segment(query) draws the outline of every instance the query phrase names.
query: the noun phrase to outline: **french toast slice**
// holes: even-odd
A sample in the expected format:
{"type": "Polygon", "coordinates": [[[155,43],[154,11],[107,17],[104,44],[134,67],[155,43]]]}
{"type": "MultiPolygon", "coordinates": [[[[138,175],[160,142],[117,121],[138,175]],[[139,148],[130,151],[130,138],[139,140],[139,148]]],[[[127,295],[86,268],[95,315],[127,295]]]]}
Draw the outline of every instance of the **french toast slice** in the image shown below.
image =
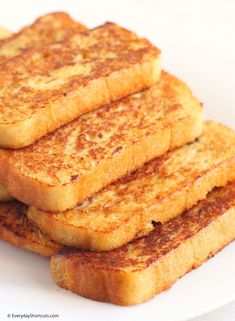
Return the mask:
{"type": "Polygon", "coordinates": [[[27,207],[23,204],[17,201],[12,201],[10,202],[4,202],[0,203],[0,239],[8,242],[19,247],[32,251],[41,255],[50,257],[58,251],[62,247],[59,243],[54,242],[48,237],[41,232],[37,227],[28,220],[26,215],[27,207]]]}
{"type": "Polygon", "coordinates": [[[141,166],[147,161],[164,153],[168,150],[182,145],[193,140],[201,134],[202,128],[202,106],[192,95],[188,87],[181,81],[163,71],[158,83],[147,90],[103,107],[84,115],[53,133],[44,137],[29,147],[14,151],[0,151],[0,182],[12,195],[26,204],[33,205],[41,209],[58,212],[74,207],[108,184],[141,166]]]}
{"type": "MultiPolygon", "coordinates": [[[[7,191],[6,189],[0,186],[0,202],[5,201],[11,200],[11,196],[7,191]]],[[[11,32],[7,29],[0,27],[0,40],[8,37],[11,35],[11,32]]]]}
{"type": "MultiPolygon", "coordinates": [[[[40,47],[41,45],[45,45],[52,42],[61,41],[70,36],[79,32],[87,30],[86,27],[81,24],[74,21],[68,14],[61,12],[56,12],[41,17],[36,20],[33,24],[24,28],[19,32],[17,34],[13,34],[7,29],[0,27],[0,40],[5,39],[5,41],[0,41],[0,63],[4,62],[8,59],[19,54],[23,51],[32,47],[40,47]]],[[[4,187],[0,186],[0,202],[7,201],[11,200],[12,198],[8,191],[4,187]]]]}
{"type": "Polygon", "coordinates": [[[157,82],[160,75],[160,51],[147,40],[140,38],[135,34],[113,23],[107,23],[93,29],[73,35],[62,41],[26,50],[19,55],[7,60],[4,64],[0,64],[0,146],[15,149],[30,145],[47,133],[51,132],[81,115],[98,107],[149,87],[157,82]]]}
{"type": "Polygon", "coordinates": [[[88,29],[83,25],[74,21],[67,13],[59,12],[55,12],[43,16],[39,18],[32,24],[24,28],[17,33],[11,35],[9,31],[3,29],[4,34],[6,39],[0,40],[0,63],[5,63],[9,59],[21,54],[26,50],[32,48],[36,49],[44,45],[47,45],[53,42],[58,42],[66,39],[66,38],[76,34],[79,32],[85,31],[88,29]]]}
{"type": "Polygon", "coordinates": [[[200,200],[205,198],[207,193],[217,186],[223,186],[235,179],[235,133],[226,127],[213,122],[205,122],[202,136],[192,143],[170,152],[149,162],[132,174],[121,179],[108,186],[92,197],[73,209],[59,213],[53,213],[39,210],[34,207],[29,207],[28,217],[44,232],[54,240],[69,246],[100,251],[105,251],[117,248],[139,236],[149,233],[154,227],[153,222],[165,222],[180,214],[185,210],[190,208],[200,200]]]}
{"type": "Polygon", "coordinates": [[[235,238],[235,183],[216,189],[209,194],[205,200],[201,201],[194,207],[183,214],[163,224],[159,223],[149,235],[138,239],[118,249],[108,252],[94,252],[78,250],[70,248],[65,248],[51,258],[51,273],[54,280],[60,287],[70,290],[82,296],[95,300],[109,302],[120,305],[131,305],[145,302],[161,292],[168,289],[181,277],[191,270],[197,267],[220,250],[235,238]]]}

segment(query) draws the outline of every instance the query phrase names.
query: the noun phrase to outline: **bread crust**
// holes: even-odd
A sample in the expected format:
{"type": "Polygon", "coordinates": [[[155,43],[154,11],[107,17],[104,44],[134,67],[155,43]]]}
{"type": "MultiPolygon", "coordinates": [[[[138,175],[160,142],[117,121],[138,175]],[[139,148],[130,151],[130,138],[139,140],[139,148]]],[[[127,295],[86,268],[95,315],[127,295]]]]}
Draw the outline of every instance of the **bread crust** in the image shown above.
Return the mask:
{"type": "Polygon", "coordinates": [[[223,186],[235,179],[235,135],[233,131],[219,124],[212,122],[205,122],[203,133],[197,141],[170,152],[148,163],[132,174],[110,185],[74,209],[59,213],[53,213],[39,210],[34,207],[29,207],[28,217],[44,232],[56,241],[70,246],[98,251],[107,251],[117,248],[139,236],[148,234],[154,227],[152,222],[165,222],[178,215],[206,197],[207,193],[217,186],[223,186]]]}
{"type": "Polygon", "coordinates": [[[55,12],[39,17],[36,21],[20,30],[18,33],[12,34],[8,30],[0,28],[0,38],[2,39],[0,42],[0,63],[6,63],[7,60],[21,54],[26,50],[32,48],[36,49],[44,45],[47,45],[53,42],[58,42],[63,40],[79,32],[85,31],[88,29],[80,23],[74,21],[67,13],[61,12],[55,12]]]}
{"type": "Polygon", "coordinates": [[[0,239],[5,241],[14,245],[39,254],[43,256],[49,257],[56,253],[61,247],[61,245],[55,242],[54,242],[45,235],[34,225],[27,219],[26,212],[26,206],[16,201],[6,202],[0,203],[0,239]]]}
{"type": "Polygon", "coordinates": [[[75,34],[60,42],[29,49],[0,65],[1,78],[0,83],[2,97],[0,107],[0,146],[7,148],[20,148],[31,144],[38,139],[73,120],[79,116],[98,107],[144,89],[156,83],[160,75],[160,51],[144,39],[139,38],[133,33],[111,23],[107,23],[92,30],[75,34]]]}
{"type": "Polygon", "coordinates": [[[182,215],[156,227],[149,235],[136,240],[125,246],[113,251],[97,253],[86,251],[81,251],[69,248],[65,248],[51,258],[51,272],[53,280],[61,287],[93,300],[109,302],[119,305],[130,305],[142,303],[152,298],[157,294],[170,288],[177,280],[188,272],[197,267],[220,250],[235,238],[235,183],[222,188],[213,190],[206,199],[182,215]]]}
{"type": "Polygon", "coordinates": [[[0,153],[0,183],[7,188],[12,195],[23,202],[51,212],[60,212],[74,207],[108,184],[129,173],[153,158],[163,154],[170,149],[183,145],[188,142],[192,141],[200,135],[202,130],[202,108],[197,99],[193,97],[188,87],[175,77],[163,72],[158,84],[143,92],[98,109],[83,116],[42,139],[31,146],[18,151],[9,151],[0,153]]]}

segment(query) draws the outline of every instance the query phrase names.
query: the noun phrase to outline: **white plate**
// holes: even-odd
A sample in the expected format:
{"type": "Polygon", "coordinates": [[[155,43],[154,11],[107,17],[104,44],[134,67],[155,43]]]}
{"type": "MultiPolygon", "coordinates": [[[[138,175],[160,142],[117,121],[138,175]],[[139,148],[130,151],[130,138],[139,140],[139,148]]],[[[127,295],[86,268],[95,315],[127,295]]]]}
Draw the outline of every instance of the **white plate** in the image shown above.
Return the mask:
{"type": "MultiPolygon", "coordinates": [[[[235,73],[235,40],[234,36],[235,24],[234,14],[235,10],[235,2],[220,0],[216,1],[180,0],[176,1],[164,0],[120,0],[116,1],[104,0],[95,1],[91,0],[70,1],[66,0],[41,0],[36,2],[31,0],[9,0],[0,2],[0,25],[14,29],[32,21],[37,15],[54,10],[65,10],[71,13],[74,17],[90,26],[94,26],[107,20],[115,21],[149,38],[162,49],[164,67],[187,82],[201,101],[205,103],[206,116],[218,120],[235,128],[235,99],[234,95],[235,73]]],[[[114,321],[118,320],[179,321],[187,320],[214,309],[235,299],[235,244],[231,244],[210,261],[177,282],[173,288],[145,304],[128,308],[123,308],[87,300],[66,291],[57,288],[51,280],[48,267],[49,261],[34,254],[13,247],[4,243],[0,243],[0,320],[7,320],[7,313],[31,313],[60,314],[60,321],[114,321]]]]}

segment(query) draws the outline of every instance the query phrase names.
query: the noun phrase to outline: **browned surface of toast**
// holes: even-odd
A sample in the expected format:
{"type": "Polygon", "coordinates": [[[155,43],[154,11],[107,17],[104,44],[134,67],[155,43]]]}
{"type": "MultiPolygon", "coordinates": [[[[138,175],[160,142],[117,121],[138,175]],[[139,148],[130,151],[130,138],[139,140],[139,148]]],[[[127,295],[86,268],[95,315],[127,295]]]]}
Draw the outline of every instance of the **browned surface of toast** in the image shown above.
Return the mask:
{"type": "Polygon", "coordinates": [[[52,241],[27,219],[26,212],[26,206],[16,201],[11,202],[6,202],[0,203],[0,239],[8,242],[12,244],[37,253],[41,255],[49,257],[57,252],[62,246],[52,241]]]}
{"type": "MultiPolygon", "coordinates": [[[[0,27],[0,39],[3,41],[0,41],[0,63],[4,62],[8,59],[19,54],[25,50],[34,47],[39,47],[45,45],[49,43],[63,40],[68,37],[79,32],[87,30],[85,26],[72,20],[68,14],[61,12],[56,12],[43,16],[39,18],[31,25],[24,28],[19,32],[13,35],[10,31],[4,28],[0,27]]],[[[0,202],[7,201],[11,200],[12,198],[9,192],[4,188],[0,185],[0,202]]]]}
{"type": "Polygon", "coordinates": [[[73,122],[44,137],[30,147],[15,151],[7,151],[0,153],[0,183],[6,187],[13,196],[27,204],[34,205],[39,208],[56,212],[72,208],[85,199],[108,184],[142,165],[147,161],[166,152],[171,149],[193,140],[201,134],[202,126],[202,108],[198,100],[193,97],[188,87],[175,77],[163,72],[158,84],[143,92],[103,107],[80,117],[73,122]]]}
{"type": "Polygon", "coordinates": [[[51,259],[51,271],[53,279],[59,286],[70,290],[78,294],[94,300],[109,302],[120,305],[129,305],[141,303],[152,298],[157,294],[167,289],[183,275],[200,265],[230,242],[235,239],[235,183],[222,188],[216,189],[209,194],[206,199],[200,202],[193,208],[181,215],[163,224],[158,224],[154,231],[147,236],[138,239],[118,249],[108,252],[97,252],[81,251],[69,248],[65,248],[51,259]]]}
{"type": "MultiPolygon", "coordinates": [[[[0,187],[0,202],[7,201],[11,199],[11,195],[8,193],[6,189],[1,186],[0,187]]],[[[8,30],[4,28],[0,27],[0,39],[3,39],[9,37],[11,34],[12,33],[8,30]]]]}
{"type": "MultiPolygon", "coordinates": [[[[11,199],[11,195],[8,193],[6,189],[0,186],[0,202],[5,201],[7,201],[11,199]]],[[[9,37],[11,34],[12,33],[8,30],[4,28],[0,27],[0,39],[3,39],[9,37]]]]}
{"type": "Polygon", "coordinates": [[[19,55],[0,64],[0,147],[18,148],[29,145],[44,135],[75,119],[82,114],[102,105],[129,95],[151,86],[158,80],[160,73],[160,51],[145,39],[140,38],[135,34],[112,23],[107,23],[94,29],[75,34],[63,41],[26,50],[19,55]]]}
{"type": "Polygon", "coordinates": [[[61,12],[56,12],[43,16],[39,18],[32,24],[24,28],[16,34],[10,35],[10,32],[0,30],[0,37],[2,33],[6,39],[0,40],[0,63],[4,63],[9,59],[22,53],[26,50],[32,48],[38,48],[45,45],[55,42],[61,41],[79,32],[87,30],[87,28],[81,24],[74,21],[68,14],[61,12]]]}
{"type": "Polygon", "coordinates": [[[53,239],[64,244],[80,248],[96,250],[110,250],[118,247],[132,240],[137,237],[149,233],[153,228],[152,221],[159,222],[164,222],[180,214],[185,210],[190,208],[200,200],[205,198],[206,194],[216,186],[223,186],[235,179],[235,135],[233,131],[224,126],[211,122],[205,122],[203,134],[197,141],[170,152],[146,164],[134,173],[110,185],[72,210],[59,213],[54,213],[38,210],[31,206],[28,213],[29,218],[53,239]]]}

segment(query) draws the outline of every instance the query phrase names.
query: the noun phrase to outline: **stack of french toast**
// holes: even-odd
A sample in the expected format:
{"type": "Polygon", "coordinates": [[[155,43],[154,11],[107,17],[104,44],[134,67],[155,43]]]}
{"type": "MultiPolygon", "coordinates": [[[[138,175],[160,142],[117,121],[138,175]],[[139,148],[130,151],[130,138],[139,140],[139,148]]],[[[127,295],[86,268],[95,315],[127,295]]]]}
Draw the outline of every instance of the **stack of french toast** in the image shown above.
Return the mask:
{"type": "Polygon", "coordinates": [[[3,30],[0,48],[0,238],[15,245],[51,258],[50,265],[53,280],[60,286],[87,298],[122,305],[130,305],[144,302],[169,287],[182,276],[207,260],[235,238],[235,141],[235,134],[231,129],[212,121],[204,121],[202,104],[192,94],[188,86],[180,80],[161,69],[160,50],[148,41],[114,23],[106,23],[90,30],[64,13],[53,13],[41,17],[14,35],[3,30]]]}

